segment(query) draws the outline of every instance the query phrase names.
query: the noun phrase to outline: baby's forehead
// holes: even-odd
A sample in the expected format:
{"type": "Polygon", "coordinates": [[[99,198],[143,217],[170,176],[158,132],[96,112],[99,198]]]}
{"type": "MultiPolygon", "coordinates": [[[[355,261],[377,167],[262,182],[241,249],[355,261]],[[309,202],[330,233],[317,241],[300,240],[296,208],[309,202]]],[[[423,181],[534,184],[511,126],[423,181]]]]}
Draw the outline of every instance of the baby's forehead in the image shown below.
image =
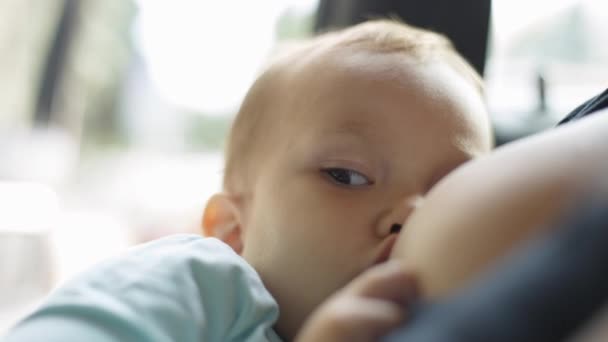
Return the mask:
{"type": "Polygon", "coordinates": [[[295,54],[288,57],[275,66],[277,74],[286,76],[286,79],[297,81],[303,79],[317,79],[323,76],[328,72],[335,74],[368,76],[376,78],[393,78],[406,68],[409,64],[423,64],[423,62],[415,60],[413,57],[400,53],[383,53],[375,51],[332,46],[329,47],[319,46],[295,54]]]}
{"type": "MultiPolygon", "coordinates": [[[[353,112],[358,110],[365,111],[362,107],[368,103],[372,106],[393,102],[404,98],[416,102],[431,101],[437,104],[437,108],[446,108],[457,117],[481,117],[473,120],[486,121],[485,105],[480,94],[473,84],[467,80],[449,65],[439,59],[421,61],[396,53],[391,54],[363,51],[350,51],[346,49],[334,49],[303,56],[301,60],[285,65],[278,78],[283,84],[277,88],[284,94],[270,98],[278,114],[292,116],[287,120],[279,120],[288,124],[304,124],[316,120],[340,119],[339,124],[353,112]],[[320,116],[306,111],[313,110],[330,112],[334,111],[348,111],[347,115],[339,117],[334,115],[320,116]],[[381,101],[371,101],[372,97],[381,101]]],[[[377,107],[367,111],[375,116],[377,107]]],[[[485,129],[487,125],[481,124],[474,126],[485,129]]],[[[404,104],[404,113],[408,110],[404,104]]]]}
{"type": "Polygon", "coordinates": [[[425,90],[430,89],[437,93],[451,93],[445,89],[455,82],[462,88],[467,89],[470,97],[480,101],[481,96],[475,87],[444,61],[437,59],[421,61],[399,53],[380,53],[372,51],[333,48],[310,51],[293,56],[286,62],[276,65],[266,87],[275,89],[268,92],[268,100],[272,106],[286,105],[283,111],[291,112],[294,107],[307,106],[311,104],[326,104],[327,101],[344,99],[344,92],[358,93],[366,97],[389,95],[401,96],[406,93],[412,94],[433,95],[425,90]]]}
{"type": "Polygon", "coordinates": [[[432,88],[439,91],[446,87],[442,85],[455,80],[474,97],[478,99],[482,99],[482,94],[476,84],[470,81],[445,58],[438,56],[422,59],[399,52],[388,53],[362,49],[353,49],[346,47],[331,47],[329,48],[319,48],[291,56],[286,63],[278,64],[275,69],[276,76],[273,82],[279,83],[279,91],[289,92],[291,96],[285,96],[276,100],[293,99],[298,97],[308,97],[312,94],[323,92],[333,92],[342,88],[362,87],[366,88],[382,86],[399,87],[405,92],[417,92],[419,88],[432,88]]]}

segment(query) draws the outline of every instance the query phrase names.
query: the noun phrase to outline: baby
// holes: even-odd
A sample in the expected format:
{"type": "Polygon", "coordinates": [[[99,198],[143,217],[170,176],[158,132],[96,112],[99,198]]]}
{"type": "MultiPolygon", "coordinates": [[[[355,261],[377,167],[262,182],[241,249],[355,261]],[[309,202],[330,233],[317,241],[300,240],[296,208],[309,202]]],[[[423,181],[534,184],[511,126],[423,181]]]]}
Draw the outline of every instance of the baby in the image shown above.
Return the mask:
{"type": "Polygon", "coordinates": [[[491,130],[483,99],[480,78],[443,36],[390,21],[373,21],[315,38],[296,51],[274,62],[258,79],[249,91],[235,120],[228,142],[223,192],[215,195],[208,201],[203,220],[204,235],[217,237],[227,243],[255,269],[281,310],[275,331],[285,340],[291,340],[313,310],[328,297],[366,270],[387,260],[403,224],[437,181],[464,162],[490,151],[492,147],[491,130]]]}
{"type": "Polygon", "coordinates": [[[443,36],[395,22],[382,20],[369,22],[313,39],[297,50],[273,62],[251,87],[234,122],[228,141],[223,192],[210,197],[203,216],[204,235],[222,240],[194,236],[165,238],[137,248],[118,259],[98,266],[57,290],[41,308],[15,328],[8,341],[42,340],[58,342],[75,338],[92,341],[138,340],[211,341],[290,341],[374,340],[402,322],[413,281],[403,269],[387,262],[404,223],[434,185],[457,166],[492,150],[492,136],[479,76],[443,36]],[[358,294],[362,301],[345,300],[309,320],[312,312],[331,296],[344,292],[358,294]],[[347,313],[348,320],[336,320],[340,312],[347,313]]]}

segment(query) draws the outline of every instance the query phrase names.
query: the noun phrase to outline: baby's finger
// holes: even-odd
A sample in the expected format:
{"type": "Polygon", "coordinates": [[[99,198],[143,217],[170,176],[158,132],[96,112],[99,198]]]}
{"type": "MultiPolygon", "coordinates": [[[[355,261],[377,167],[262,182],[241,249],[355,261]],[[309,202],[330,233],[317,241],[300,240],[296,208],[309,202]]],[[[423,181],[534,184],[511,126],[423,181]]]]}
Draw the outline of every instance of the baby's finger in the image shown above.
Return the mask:
{"type": "Polygon", "coordinates": [[[347,332],[350,336],[349,341],[376,341],[380,338],[401,325],[406,318],[407,313],[405,308],[401,306],[391,302],[375,299],[359,298],[359,300],[345,303],[348,308],[347,313],[342,316],[346,318],[347,324],[342,324],[346,328],[342,335],[343,337],[347,332]]]}
{"type": "Polygon", "coordinates": [[[355,279],[347,286],[330,297],[309,319],[305,324],[298,337],[298,341],[352,341],[371,342],[377,340],[402,324],[407,319],[408,311],[408,304],[413,298],[416,293],[416,283],[413,276],[409,273],[397,262],[389,262],[370,269],[355,279]]]}
{"type": "Polygon", "coordinates": [[[349,296],[345,294],[332,298],[314,318],[307,323],[307,328],[300,335],[298,341],[338,341],[361,342],[373,342],[400,326],[405,317],[405,309],[394,303],[377,299],[349,296]]]}
{"type": "Polygon", "coordinates": [[[346,287],[341,291],[347,291],[357,296],[387,300],[404,306],[411,302],[418,294],[418,288],[416,280],[413,274],[407,271],[403,265],[396,261],[390,261],[370,269],[354,280],[346,287]]]}

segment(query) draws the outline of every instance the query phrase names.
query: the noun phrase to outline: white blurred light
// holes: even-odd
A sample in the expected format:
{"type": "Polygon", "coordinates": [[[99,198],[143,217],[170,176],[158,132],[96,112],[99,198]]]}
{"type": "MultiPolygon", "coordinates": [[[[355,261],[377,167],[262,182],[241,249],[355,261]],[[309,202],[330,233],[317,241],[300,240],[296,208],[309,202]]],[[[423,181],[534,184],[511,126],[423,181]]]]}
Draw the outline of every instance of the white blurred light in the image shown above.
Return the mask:
{"type": "Polygon", "coordinates": [[[76,164],[79,152],[77,142],[65,131],[52,128],[47,128],[0,130],[0,179],[6,179],[37,182],[56,186],[65,182],[76,164]]]}
{"type": "Polygon", "coordinates": [[[262,63],[273,45],[275,24],[278,17],[288,2],[274,1],[248,1],[240,0],[212,1],[188,0],[165,1],[161,0],[139,0],[140,16],[136,27],[140,48],[147,62],[153,80],[161,93],[170,101],[178,105],[202,111],[208,114],[223,113],[233,110],[240,102],[262,63]]]}
{"type": "Polygon", "coordinates": [[[117,218],[100,212],[81,210],[73,210],[69,212],[64,212],[57,218],[58,226],[51,236],[52,245],[56,260],[53,271],[55,283],[60,283],[98,262],[125,251],[131,245],[131,237],[125,224],[117,218]]]}
{"type": "Polygon", "coordinates": [[[492,18],[493,31],[494,39],[501,43],[527,27],[541,18],[549,17],[555,13],[580,1],[581,0],[537,0],[533,1],[523,0],[503,0],[492,2],[492,9],[493,13],[492,18]]]}
{"type": "Polygon", "coordinates": [[[59,213],[59,201],[56,193],[47,186],[35,183],[25,182],[14,182],[0,181],[0,232],[23,233],[45,233],[52,229],[59,213]]]}

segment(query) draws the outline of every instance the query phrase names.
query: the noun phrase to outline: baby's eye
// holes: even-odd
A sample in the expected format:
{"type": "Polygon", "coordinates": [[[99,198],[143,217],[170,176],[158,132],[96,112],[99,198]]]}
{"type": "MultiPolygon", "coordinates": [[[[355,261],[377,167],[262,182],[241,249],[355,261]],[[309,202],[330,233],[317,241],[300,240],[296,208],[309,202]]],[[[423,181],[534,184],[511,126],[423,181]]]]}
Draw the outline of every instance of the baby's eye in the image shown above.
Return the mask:
{"type": "Polygon", "coordinates": [[[330,177],[332,181],[338,184],[347,186],[356,187],[364,186],[373,184],[374,183],[364,175],[356,171],[350,169],[340,168],[329,168],[321,170],[330,177]]]}

